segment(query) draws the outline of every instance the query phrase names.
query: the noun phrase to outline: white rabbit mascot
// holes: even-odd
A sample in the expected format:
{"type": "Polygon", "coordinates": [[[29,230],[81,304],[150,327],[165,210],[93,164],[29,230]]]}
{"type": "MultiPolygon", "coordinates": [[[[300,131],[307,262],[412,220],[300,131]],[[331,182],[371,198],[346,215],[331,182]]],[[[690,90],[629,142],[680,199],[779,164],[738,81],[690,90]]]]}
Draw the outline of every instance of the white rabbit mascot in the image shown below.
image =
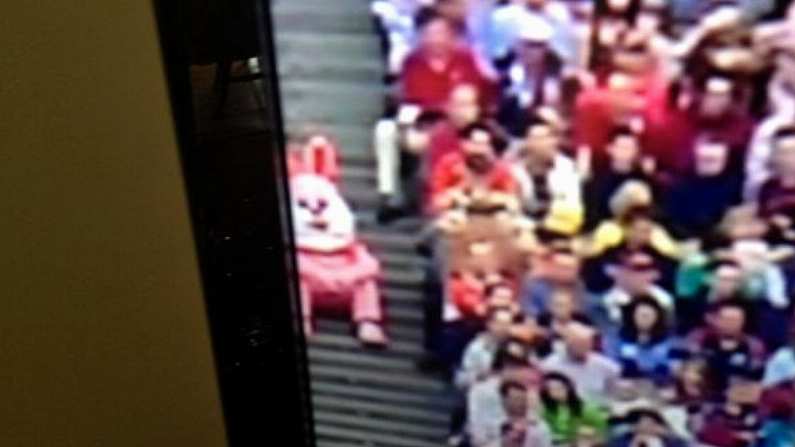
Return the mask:
{"type": "Polygon", "coordinates": [[[298,151],[290,154],[290,187],[293,222],[295,232],[302,307],[305,332],[310,336],[313,332],[313,316],[316,310],[348,313],[355,325],[356,336],[366,345],[385,345],[388,341],[383,326],[383,308],[378,286],[380,263],[356,237],[354,216],[334,182],[339,171],[336,159],[336,149],[326,138],[317,136],[309,139],[307,144],[298,151]]]}

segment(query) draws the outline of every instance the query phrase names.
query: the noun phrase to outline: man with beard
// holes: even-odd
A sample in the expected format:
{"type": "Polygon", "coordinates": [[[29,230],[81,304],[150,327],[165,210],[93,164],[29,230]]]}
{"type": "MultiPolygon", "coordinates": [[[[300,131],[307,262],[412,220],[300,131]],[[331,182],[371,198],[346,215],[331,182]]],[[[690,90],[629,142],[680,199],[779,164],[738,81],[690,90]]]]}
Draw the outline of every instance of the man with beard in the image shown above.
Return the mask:
{"type": "Polygon", "coordinates": [[[445,155],[433,170],[430,180],[430,198],[429,209],[434,214],[456,207],[518,208],[517,186],[508,166],[498,160],[496,147],[500,146],[493,132],[486,124],[474,123],[460,132],[462,140],[461,151],[445,155]]]}

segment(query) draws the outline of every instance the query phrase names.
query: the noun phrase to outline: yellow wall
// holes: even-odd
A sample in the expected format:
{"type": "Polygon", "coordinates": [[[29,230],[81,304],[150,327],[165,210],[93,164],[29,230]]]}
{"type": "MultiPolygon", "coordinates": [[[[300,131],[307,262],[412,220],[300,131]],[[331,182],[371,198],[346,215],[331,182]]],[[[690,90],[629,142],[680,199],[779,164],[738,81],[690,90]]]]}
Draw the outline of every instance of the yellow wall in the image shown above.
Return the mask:
{"type": "Polygon", "coordinates": [[[0,11],[0,300],[0,444],[4,446],[99,446],[103,447],[224,446],[221,415],[192,238],[151,6],[148,1],[4,1],[0,11]]]}

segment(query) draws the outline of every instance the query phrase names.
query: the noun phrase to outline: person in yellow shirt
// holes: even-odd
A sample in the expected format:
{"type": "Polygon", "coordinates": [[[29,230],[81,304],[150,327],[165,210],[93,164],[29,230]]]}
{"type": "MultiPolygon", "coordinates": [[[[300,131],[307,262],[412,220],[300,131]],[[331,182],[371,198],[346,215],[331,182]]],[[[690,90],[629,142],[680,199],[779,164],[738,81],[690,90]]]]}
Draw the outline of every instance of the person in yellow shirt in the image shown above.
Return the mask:
{"type": "Polygon", "coordinates": [[[650,248],[664,256],[677,259],[682,256],[682,247],[669,233],[664,226],[653,220],[652,213],[653,199],[651,191],[647,184],[639,181],[628,181],[616,192],[610,202],[610,206],[613,217],[600,223],[592,234],[586,246],[586,256],[591,257],[596,257],[611,249],[623,246],[632,249],[650,248]]]}

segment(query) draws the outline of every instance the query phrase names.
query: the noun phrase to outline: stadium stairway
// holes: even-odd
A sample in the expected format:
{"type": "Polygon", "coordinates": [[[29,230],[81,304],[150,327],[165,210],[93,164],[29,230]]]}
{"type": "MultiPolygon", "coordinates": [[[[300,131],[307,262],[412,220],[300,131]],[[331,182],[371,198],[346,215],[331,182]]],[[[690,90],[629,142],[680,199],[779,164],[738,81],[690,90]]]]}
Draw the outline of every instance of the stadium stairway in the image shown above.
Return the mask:
{"type": "Polygon", "coordinates": [[[309,352],[316,430],[320,447],[364,446],[373,447],[437,447],[445,445],[452,403],[450,386],[441,379],[419,373],[415,365],[423,355],[423,304],[422,283],[423,259],[416,255],[414,247],[421,225],[420,219],[405,219],[387,227],[376,224],[374,217],[378,199],[375,181],[375,161],[371,144],[372,128],[382,111],[385,91],[378,36],[374,32],[367,0],[273,0],[273,6],[283,111],[288,131],[301,129],[307,125],[317,126],[333,135],[340,144],[342,163],[342,190],[357,214],[359,234],[381,261],[385,273],[382,289],[387,308],[390,345],[384,350],[364,349],[351,335],[347,322],[321,319],[318,323],[318,332],[310,343],[309,352]]]}

